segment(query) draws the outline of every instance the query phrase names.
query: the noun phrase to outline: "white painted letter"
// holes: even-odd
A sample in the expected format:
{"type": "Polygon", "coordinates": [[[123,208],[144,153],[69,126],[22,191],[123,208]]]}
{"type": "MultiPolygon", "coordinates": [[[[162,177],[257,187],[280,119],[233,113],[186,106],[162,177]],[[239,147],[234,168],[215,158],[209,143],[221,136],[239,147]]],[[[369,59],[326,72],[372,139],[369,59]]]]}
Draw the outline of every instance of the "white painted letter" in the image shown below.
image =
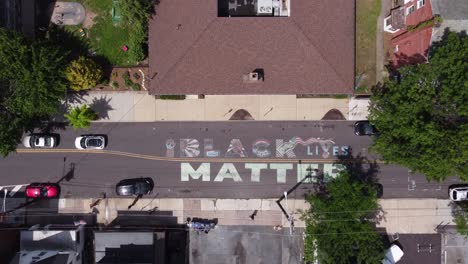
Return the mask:
{"type": "Polygon", "coordinates": [[[235,167],[232,163],[224,163],[214,180],[216,182],[222,182],[225,178],[229,178],[233,179],[234,182],[241,182],[242,180],[235,167]]]}
{"type": "Polygon", "coordinates": [[[254,182],[260,182],[260,174],[262,169],[267,169],[267,167],[268,167],[266,163],[245,163],[245,168],[247,169],[251,169],[251,181],[254,182]]]}
{"type": "Polygon", "coordinates": [[[276,169],[277,171],[277,183],[286,183],[287,170],[293,169],[293,165],[292,164],[276,163],[271,163],[270,165],[270,169],[276,169]]]}
{"type": "Polygon", "coordinates": [[[308,175],[310,174],[312,177],[312,178],[305,180],[304,183],[316,183],[317,181],[317,177],[316,179],[317,174],[316,170],[318,169],[318,164],[297,164],[297,182],[299,182],[303,179],[308,175]]]}
{"type": "Polygon", "coordinates": [[[189,181],[189,178],[198,179],[202,178],[202,181],[210,181],[210,163],[203,163],[199,166],[197,170],[194,170],[190,163],[181,163],[181,181],[189,181]]]}

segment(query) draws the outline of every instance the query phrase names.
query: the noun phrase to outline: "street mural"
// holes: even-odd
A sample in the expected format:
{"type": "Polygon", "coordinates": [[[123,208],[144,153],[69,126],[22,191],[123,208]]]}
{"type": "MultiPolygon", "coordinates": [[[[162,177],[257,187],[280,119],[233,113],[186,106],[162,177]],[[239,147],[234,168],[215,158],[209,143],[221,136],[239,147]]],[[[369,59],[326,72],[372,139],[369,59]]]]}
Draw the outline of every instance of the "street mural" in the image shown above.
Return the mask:
{"type": "MultiPolygon", "coordinates": [[[[166,139],[166,157],[171,158],[179,157],[184,158],[213,158],[215,162],[217,158],[232,158],[242,160],[242,158],[269,158],[273,161],[277,159],[297,159],[301,157],[320,159],[327,159],[339,156],[349,156],[349,146],[336,144],[332,139],[328,139],[312,137],[305,139],[296,136],[287,140],[281,139],[270,140],[263,138],[253,140],[249,145],[239,139],[231,139],[224,149],[215,147],[214,140],[210,138],[200,140],[192,138],[183,138],[178,140],[166,139]]],[[[264,163],[259,160],[259,163],[252,162],[244,163],[223,163],[215,169],[212,163],[208,162],[199,163],[195,165],[186,161],[180,164],[180,180],[184,182],[192,181],[211,182],[222,182],[226,181],[237,182],[247,181],[252,182],[262,182],[262,176],[273,177],[278,184],[286,183],[287,179],[294,178],[298,183],[308,174],[312,175],[311,181],[317,180],[316,175],[317,170],[323,172],[326,180],[337,175],[343,168],[340,164],[328,163],[264,163]]]]}

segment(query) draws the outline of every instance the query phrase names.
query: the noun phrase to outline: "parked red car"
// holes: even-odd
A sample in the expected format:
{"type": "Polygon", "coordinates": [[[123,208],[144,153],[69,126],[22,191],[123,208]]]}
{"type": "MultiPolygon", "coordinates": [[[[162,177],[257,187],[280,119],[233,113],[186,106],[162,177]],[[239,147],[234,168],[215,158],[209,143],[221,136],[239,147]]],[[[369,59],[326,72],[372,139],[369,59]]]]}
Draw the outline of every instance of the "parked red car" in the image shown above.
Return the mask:
{"type": "Polygon", "coordinates": [[[32,183],[26,187],[26,197],[31,198],[53,198],[58,197],[60,192],[60,188],[58,184],[52,183],[32,183]]]}

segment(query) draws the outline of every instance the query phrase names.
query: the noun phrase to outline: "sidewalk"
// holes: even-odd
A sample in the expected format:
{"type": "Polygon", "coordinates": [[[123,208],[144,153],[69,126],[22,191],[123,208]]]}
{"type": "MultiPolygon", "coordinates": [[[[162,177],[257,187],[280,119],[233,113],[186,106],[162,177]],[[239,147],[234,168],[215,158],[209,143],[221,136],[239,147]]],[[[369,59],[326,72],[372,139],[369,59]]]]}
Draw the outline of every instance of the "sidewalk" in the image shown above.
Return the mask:
{"type": "Polygon", "coordinates": [[[165,121],[228,121],[237,110],[246,110],[254,120],[321,120],[330,109],[338,109],[348,120],[349,99],[317,98],[298,98],[294,95],[208,95],[203,99],[189,97],[184,100],[167,100],[155,99],[155,97],[144,92],[108,92],[94,91],[82,97],[76,105],[85,103],[90,104],[100,117],[100,122],[142,122],[165,121]]]}
{"type": "Polygon", "coordinates": [[[403,234],[407,233],[412,234],[420,234],[437,233],[436,229],[437,226],[454,225],[452,214],[451,213],[450,200],[428,199],[384,199],[379,201],[384,212],[383,215],[383,219],[377,227],[384,227],[389,234],[399,233],[403,234]]]}
{"type": "MultiPolygon", "coordinates": [[[[218,218],[218,225],[253,225],[272,226],[281,225],[289,228],[289,223],[277,205],[275,199],[157,199],[145,198],[139,200],[131,210],[138,211],[150,210],[155,208],[162,211],[172,211],[177,218],[179,223],[184,223],[187,217],[195,217],[211,219],[218,218]],[[249,217],[257,210],[254,220],[249,217]]],[[[379,201],[383,211],[382,220],[377,224],[377,228],[386,228],[386,232],[390,234],[398,233],[421,234],[435,233],[438,225],[454,225],[448,200],[428,199],[383,199],[379,201]]],[[[101,201],[96,207],[98,223],[110,223],[117,215],[117,210],[127,210],[127,206],[132,203],[133,199],[114,198],[101,201]]],[[[89,199],[60,199],[59,206],[59,213],[91,213],[90,204],[96,200],[89,199]]],[[[305,227],[305,223],[300,220],[301,212],[309,209],[309,205],[303,200],[288,199],[287,203],[283,199],[282,204],[285,209],[294,215],[296,227],[305,227]]]]}
{"type": "MultiPolygon", "coordinates": [[[[133,211],[146,211],[156,208],[161,211],[172,211],[174,216],[178,218],[178,223],[183,224],[187,217],[195,217],[209,219],[218,218],[218,225],[255,225],[272,226],[281,225],[288,227],[289,223],[276,203],[276,199],[251,199],[247,200],[243,199],[164,199],[142,198],[130,209],[133,211]],[[254,220],[249,217],[257,210],[254,220]]],[[[111,198],[113,199],[102,200],[95,208],[94,212],[99,212],[97,216],[97,222],[106,224],[111,222],[117,215],[117,210],[127,210],[127,207],[133,202],[134,198],[111,198]]],[[[58,209],[59,213],[90,213],[93,211],[89,206],[97,199],[60,199],[58,209]]],[[[305,223],[299,219],[300,215],[299,211],[308,209],[308,204],[303,200],[288,199],[287,206],[286,201],[282,201],[282,205],[290,212],[293,213],[296,227],[304,227],[305,223]]]]}

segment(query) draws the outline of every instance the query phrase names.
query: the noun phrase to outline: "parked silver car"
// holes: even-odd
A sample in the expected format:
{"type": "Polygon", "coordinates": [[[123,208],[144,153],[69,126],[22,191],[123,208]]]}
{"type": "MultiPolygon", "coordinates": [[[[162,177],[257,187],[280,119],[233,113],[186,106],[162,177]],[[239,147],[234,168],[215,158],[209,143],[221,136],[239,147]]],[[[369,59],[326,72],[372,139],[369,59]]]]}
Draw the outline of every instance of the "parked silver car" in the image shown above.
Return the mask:
{"type": "Polygon", "coordinates": [[[23,138],[22,143],[24,147],[29,148],[53,148],[57,146],[58,141],[56,137],[52,135],[42,134],[32,134],[23,138]]]}
{"type": "Polygon", "coordinates": [[[75,140],[75,147],[78,149],[104,149],[106,145],[106,140],[104,136],[96,135],[84,135],[77,137],[75,140]]]}
{"type": "Polygon", "coordinates": [[[466,186],[449,187],[449,196],[450,200],[459,202],[460,201],[468,201],[468,185],[466,186]]]}

